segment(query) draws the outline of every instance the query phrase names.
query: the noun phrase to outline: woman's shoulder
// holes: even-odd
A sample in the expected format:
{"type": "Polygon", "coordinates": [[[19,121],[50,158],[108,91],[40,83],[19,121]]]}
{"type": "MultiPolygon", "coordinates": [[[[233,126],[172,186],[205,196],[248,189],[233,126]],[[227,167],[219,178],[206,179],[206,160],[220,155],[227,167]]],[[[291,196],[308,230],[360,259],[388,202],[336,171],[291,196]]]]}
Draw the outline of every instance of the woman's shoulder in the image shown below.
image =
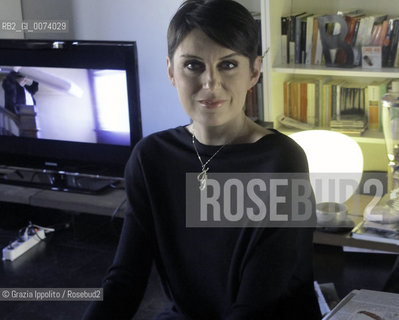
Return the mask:
{"type": "Polygon", "coordinates": [[[291,138],[285,134],[275,129],[269,128],[271,129],[266,129],[268,130],[268,134],[266,134],[257,142],[261,143],[270,144],[274,146],[276,150],[282,150],[287,151],[298,152],[303,153],[303,149],[291,138]]]}
{"type": "Polygon", "coordinates": [[[296,143],[293,139],[281,132],[275,129],[269,129],[271,132],[271,134],[266,135],[259,140],[257,149],[260,155],[262,153],[268,158],[272,156],[279,164],[279,166],[286,170],[290,170],[293,172],[299,171],[301,172],[305,171],[306,172],[308,171],[307,158],[305,153],[301,146],[296,143]]]}
{"type": "Polygon", "coordinates": [[[173,152],[182,148],[190,144],[190,136],[183,126],[178,127],[164,130],[158,132],[152,133],[144,137],[134,146],[132,154],[136,156],[148,155],[152,157],[156,157],[163,153],[163,151],[168,152],[173,152]]]}

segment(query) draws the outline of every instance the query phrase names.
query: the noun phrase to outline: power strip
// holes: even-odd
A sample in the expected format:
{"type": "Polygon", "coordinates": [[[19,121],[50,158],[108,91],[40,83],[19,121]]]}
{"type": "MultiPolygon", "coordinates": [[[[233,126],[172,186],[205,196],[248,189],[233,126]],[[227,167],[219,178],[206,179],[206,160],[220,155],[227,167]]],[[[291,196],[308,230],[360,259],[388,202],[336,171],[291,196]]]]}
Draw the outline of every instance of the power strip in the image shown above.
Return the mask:
{"type": "Polygon", "coordinates": [[[27,235],[21,239],[25,238],[26,239],[22,241],[20,240],[16,240],[2,250],[3,255],[2,259],[4,260],[8,260],[12,261],[14,260],[23,254],[37,244],[42,240],[46,238],[44,229],[40,229],[35,231],[36,232],[31,235],[27,235]]]}

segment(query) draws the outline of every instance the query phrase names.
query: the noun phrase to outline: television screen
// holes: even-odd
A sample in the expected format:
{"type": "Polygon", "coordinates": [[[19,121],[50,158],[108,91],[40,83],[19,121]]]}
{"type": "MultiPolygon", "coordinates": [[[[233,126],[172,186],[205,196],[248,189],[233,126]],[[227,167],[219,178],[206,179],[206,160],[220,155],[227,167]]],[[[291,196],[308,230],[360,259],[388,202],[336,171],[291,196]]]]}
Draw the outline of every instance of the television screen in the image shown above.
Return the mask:
{"type": "MultiPolygon", "coordinates": [[[[122,177],[124,167],[133,146],[142,136],[136,46],[134,42],[88,42],[68,41],[0,40],[0,165],[8,171],[13,168],[33,169],[36,178],[43,170],[58,174],[86,175],[118,178],[122,177]]],[[[16,179],[19,175],[14,172],[14,178],[10,178],[10,174],[3,175],[3,182],[15,182],[22,183],[24,179],[16,179]]]]}
{"type": "Polygon", "coordinates": [[[130,146],[130,130],[126,74],[126,70],[61,68],[39,67],[0,66],[0,77],[2,84],[0,91],[0,100],[2,119],[0,123],[1,135],[10,135],[43,139],[92,143],[103,143],[130,146]]]}

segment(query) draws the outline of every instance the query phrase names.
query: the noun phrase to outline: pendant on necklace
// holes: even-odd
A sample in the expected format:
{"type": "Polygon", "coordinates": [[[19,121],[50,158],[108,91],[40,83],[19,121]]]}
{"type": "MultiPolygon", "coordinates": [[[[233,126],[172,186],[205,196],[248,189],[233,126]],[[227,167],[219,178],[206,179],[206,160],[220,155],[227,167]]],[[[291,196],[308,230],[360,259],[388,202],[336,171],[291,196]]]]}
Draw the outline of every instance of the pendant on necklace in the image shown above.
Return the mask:
{"type": "Polygon", "coordinates": [[[208,168],[203,167],[201,172],[202,173],[198,174],[197,179],[200,183],[199,189],[202,190],[200,191],[204,190],[207,184],[207,171],[210,169],[208,168]]]}

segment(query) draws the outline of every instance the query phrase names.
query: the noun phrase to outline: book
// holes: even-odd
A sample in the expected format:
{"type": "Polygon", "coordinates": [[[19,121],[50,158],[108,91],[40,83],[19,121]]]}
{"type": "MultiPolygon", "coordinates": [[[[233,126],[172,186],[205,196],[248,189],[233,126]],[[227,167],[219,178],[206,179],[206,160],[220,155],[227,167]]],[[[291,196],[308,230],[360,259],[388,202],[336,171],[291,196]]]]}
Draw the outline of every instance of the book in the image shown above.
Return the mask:
{"type": "Polygon", "coordinates": [[[389,51],[390,51],[392,34],[394,21],[399,18],[392,18],[388,20],[388,27],[385,36],[382,46],[382,65],[383,67],[387,67],[389,51]]]}
{"type": "Polygon", "coordinates": [[[398,318],[399,310],[399,294],[372,290],[361,289],[359,290],[353,290],[338,303],[322,320],[357,319],[391,319],[393,320],[398,318]]]}
{"type": "Polygon", "coordinates": [[[284,82],[283,86],[284,100],[284,115],[298,121],[315,125],[315,89],[316,91],[315,83],[311,80],[289,80],[284,82]]]}
{"type": "Polygon", "coordinates": [[[394,19],[391,32],[389,46],[386,57],[386,67],[393,67],[395,61],[397,49],[399,41],[399,19],[394,19]]]}
{"type": "Polygon", "coordinates": [[[366,112],[368,119],[369,127],[371,130],[375,130],[382,131],[382,106],[381,99],[383,95],[387,92],[387,88],[392,79],[385,79],[383,80],[378,80],[373,82],[368,85],[368,100],[366,112]]]}
{"type": "Polygon", "coordinates": [[[306,49],[306,36],[307,18],[312,16],[314,15],[309,13],[305,13],[303,14],[295,17],[295,62],[296,64],[300,64],[304,63],[305,53],[304,53],[306,49]]]}
{"type": "Polygon", "coordinates": [[[323,49],[322,46],[321,37],[319,29],[318,17],[315,17],[314,20],[313,28],[312,47],[312,64],[318,65],[322,64],[322,53],[323,49]]]}
{"type": "Polygon", "coordinates": [[[364,221],[360,222],[351,232],[351,237],[355,239],[384,243],[399,245],[399,232],[394,232],[381,230],[370,228],[366,228],[364,225],[364,221]]]}
{"type": "Polygon", "coordinates": [[[288,19],[286,16],[282,16],[284,17],[281,17],[281,62],[284,63],[289,63],[288,58],[288,19]]]}
{"type": "Polygon", "coordinates": [[[296,13],[286,16],[287,18],[287,24],[288,28],[287,29],[287,63],[294,63],[295,61],[295,51],[296,31],[296,18],[305,14],[307,13],[305,12],[299,12],[301,13],[296,13]]]}
{"type": "Polygon", "coordinates": [[[313,29],[314,19],[314,15],[310,15],[312,16],[307,17],[306,22],[306,28],[305,47],[305,64],[311,64],[312,60],[312,45],[313,29]]]}
{"type": "Polygon", "coordinates": [[[352,136],[361,136],[366,131],[367,127],[367,121],[366,117],[361,115],[355,114],[342,114],[339,120],[335,119],[331,120],[330,125],[330,130],[335,131],[346,134],[352,136]]]}
{"type": "Polygon", "coordinates": [[[383,232],[389,232],[398,233],[399,231],[399,223],[382,223],[371,221],[365,220],[363,226],[366,230],[373,230],[383,232]]]}
{"type": "Polygon", "coordinates": [[[285,116],[291,116],[290,113],[290,103],[291,105],[290,97],[291,99],[290,90],[290,85],[291,81],[285,81],[283,84],[283,106],[284,104],[283,112],[285,116]]]}
{"type": "Polygon", "coordinates": [[[348,115],[359,115],[364,116],[366,112],[366,106],[368,98],[367,84],[353,82],[353,83],[346,82],[341,85],[340,108],[340,112],[341,116],[345,114],[348,115]]]}
{"type": "Polygon", "coordinates": [[[307,115],[306,122],[311,125],[316,126],[317,124],[317,119],[316,121],[317,114],[316,109],[318,105],[316,102],[317,98],[316,93],[316,82],[311,80],[306,83],[307,87],[307,115]]]}
{"type": "Polygon", "coordinates": [[[370,41],[368,45],[371,46],[378,46],[382,47],[388,29],[389,23],[387,19],[387,16],[384,17],[386,18],[382,21],[375,21],[373,27],[371,34],[370,41]]]}
{"type": "Polygon", "coordinates": [[[299,82],[297,81],[293,81],[290,85],[290,89],[291,103],[289,106],[289,116],[295,120],[299,120],[299,113],[300,99],[299,82]]]}

